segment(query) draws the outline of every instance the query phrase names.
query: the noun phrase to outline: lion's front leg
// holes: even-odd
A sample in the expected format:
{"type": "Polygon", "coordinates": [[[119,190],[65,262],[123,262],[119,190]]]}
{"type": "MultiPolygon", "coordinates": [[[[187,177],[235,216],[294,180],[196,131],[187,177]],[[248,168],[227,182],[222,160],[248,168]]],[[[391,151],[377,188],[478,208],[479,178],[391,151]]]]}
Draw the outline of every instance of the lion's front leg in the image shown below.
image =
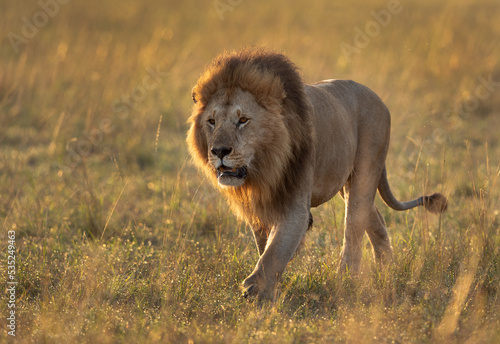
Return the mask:
{"type": "MultiPolygon", "coordinates": [[[[275,287],[279,277],[295,253],[302,239],[308,228],[309,222],[309,211],[307,202],[302,202],[302,205],[297,206],[289,211],[289,213],[283,221],[272,228],[267,239],[267,243],[254,270],[251,275],[247,277],[243,283],[244,293],[244,297],[257,296],[261,299],[273,300],[275,287]]],[[[260,245],[258,244],[260,252],[260,245]]]]}
{"type": "Polygon", "coordinates": [[[260,256],[264,253],[265,249],[268,239],[270,230],[265,226],[260,225],[258,226],[252,227],[252,231],[254,235],[255,242],[260,256]]]}

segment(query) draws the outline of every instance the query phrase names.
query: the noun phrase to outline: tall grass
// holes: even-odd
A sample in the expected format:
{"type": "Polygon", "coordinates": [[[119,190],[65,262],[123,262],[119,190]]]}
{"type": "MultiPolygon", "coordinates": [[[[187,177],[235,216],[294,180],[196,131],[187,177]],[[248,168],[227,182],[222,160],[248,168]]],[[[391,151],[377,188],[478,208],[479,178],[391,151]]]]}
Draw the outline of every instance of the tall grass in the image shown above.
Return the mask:
{"type": "MultiPolygon", "coordinates": [[[[23,16],[30,20],[42,9],[36,1],[0,3],[2,43],[0,50],[0,246],[7,257],[7,230],[15,230],[17,247],[16,340],[21,343],[254,342],[292,343],[321,342],[425,342],[492,343],[500,341],[499,137],[500,79],[500,4],[493,0],[444,2],[401,2],[402,9],[350,59],[342,53],[341,44],[355,44],[356,27],[361,30],[389,3],[366,0],[353,4],[327,1],[224,2],[231,9],[219,14],[211,1],[74,1],[67,3],[15,52],[7,36],[10,32],[22,35],[23,16]],[[376,200],[387,222],[395,252],[394,264],[385,271],[376,270],[367,240],[360,278],[336,275],[343,232],[343,204],[338,198],[312,211],[316,222],[303,247],[285,270],[275,303],[261,306],[241,299],[239,283],[250,273],[258,256],[248,228],[233,217],[222,198],[206,183],[190,163],[184,141],[191,104],[190,90],[206,63],[221,50],[256,44],[284,51],[299,65],[306,81],[333,78],[353,79],[372,88],[384,99],[392,114],[392,137],[387,164],[391,186],[399,198],[406,199],[436,190],[449,196],[449,211],[438,218],[421,209],[397,213],[376,200]],[[483,81],[494,80],[487,89],[483,81]]],[[[0,302],[1,342],[7,341],[7,303],[0,302]]],[[[0,276],[7,276],[7,262],[2,260],[0,276]]]]}

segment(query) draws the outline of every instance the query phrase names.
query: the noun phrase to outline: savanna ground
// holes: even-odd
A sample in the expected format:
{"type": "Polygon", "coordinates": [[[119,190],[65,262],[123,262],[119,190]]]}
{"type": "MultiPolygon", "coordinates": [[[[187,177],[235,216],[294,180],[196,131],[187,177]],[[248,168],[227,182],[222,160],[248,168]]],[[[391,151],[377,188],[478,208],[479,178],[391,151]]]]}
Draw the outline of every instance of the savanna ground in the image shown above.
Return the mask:
{"type": "Polygon", "coordinates": [[[497,0],[405,1],[394,7],[392,2],[368,0],[355,2],[311,1],[121,1],[73,0],[44,10],[37,1],[0,1],[0,218],[1,276],[5,291],[0,307],[1,343],[11,339],[21,343],[193,343],[424,342],[492,343],[500,341],[500,168],[500,4],[497,0]],[[343,232],[343,203],[338,198],[313,211],[315,223],[301,250],[288,267],[279,286],[277,302],[261,306],[242,299],[239,285],[259,258],[249,229],[230,214],[224,201],[204,181],[191,164],[184,141],[191,104],[190,90],[206,64],[219,52],[247,45],[262,45],[285,52],[299,65],[306,82],[330,78],[352,79],[371,87],[385,101],[392,113],[392,139],[387,163],[390,184],[398,198],[406,200],[435,190],[449,196],[449,210],[440,217],[420,209],[397,213],[376,200],[387,222],[395,252],[395,261],[388,271],[378,271],[372,262],[368,240],[364,249],[363,272],[357,279],[336,274],[343,232]],[[15,231],[16,286],[15,301],[16,337],[9,336],[8,250],[8,231],[15,231]],[[374,14],[388,8],[393,12],[375,22],[374,14]]]}

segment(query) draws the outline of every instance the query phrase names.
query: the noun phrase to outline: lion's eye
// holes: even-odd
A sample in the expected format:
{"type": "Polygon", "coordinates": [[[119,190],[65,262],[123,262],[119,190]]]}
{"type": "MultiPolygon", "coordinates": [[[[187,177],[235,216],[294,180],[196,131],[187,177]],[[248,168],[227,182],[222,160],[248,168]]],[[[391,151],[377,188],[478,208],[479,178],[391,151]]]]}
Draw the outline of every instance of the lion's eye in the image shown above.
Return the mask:
{"type": "Polygon", "coordinates": [[[246,117],[240,117],[239,122],[237,123],[242,124],[243,124],[247,123],[249,119],[246,117]]]}
{"type": "Polygon", "coordinates": [[[209,124],[213,126],[214,124],[215,126],[215,119],[214,118],[210,118],[208,121],[209,124]]]}

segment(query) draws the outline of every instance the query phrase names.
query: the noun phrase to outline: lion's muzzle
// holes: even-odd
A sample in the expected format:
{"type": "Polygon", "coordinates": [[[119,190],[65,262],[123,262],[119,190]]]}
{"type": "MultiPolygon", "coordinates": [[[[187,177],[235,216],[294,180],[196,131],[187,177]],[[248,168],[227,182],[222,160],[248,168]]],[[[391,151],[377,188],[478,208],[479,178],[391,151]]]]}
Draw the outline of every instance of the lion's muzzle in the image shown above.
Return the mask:
{"type": "Polygon", "coordinates": [[[240,186],[244,183],[244,179],[245,179],[247,175],[247,171],[246,167],[237,168],[233,168],[222,165],[216,169],[217,178],[220,185],[231,186],[235,187],[240,186]]]}
{"type": "Polygon", "coordinates": [[[243,166],[244,167],[234,167],[234,162],[231,158],[233,149],[229,147],[217,147],[213,146],[210,151],[213,157],[218,157],[217,162],[214,167],[217,178],[219,184],[225,186],[238,187],[244,184],[244,181],[247,175],[247,168],[243,166]]]}

